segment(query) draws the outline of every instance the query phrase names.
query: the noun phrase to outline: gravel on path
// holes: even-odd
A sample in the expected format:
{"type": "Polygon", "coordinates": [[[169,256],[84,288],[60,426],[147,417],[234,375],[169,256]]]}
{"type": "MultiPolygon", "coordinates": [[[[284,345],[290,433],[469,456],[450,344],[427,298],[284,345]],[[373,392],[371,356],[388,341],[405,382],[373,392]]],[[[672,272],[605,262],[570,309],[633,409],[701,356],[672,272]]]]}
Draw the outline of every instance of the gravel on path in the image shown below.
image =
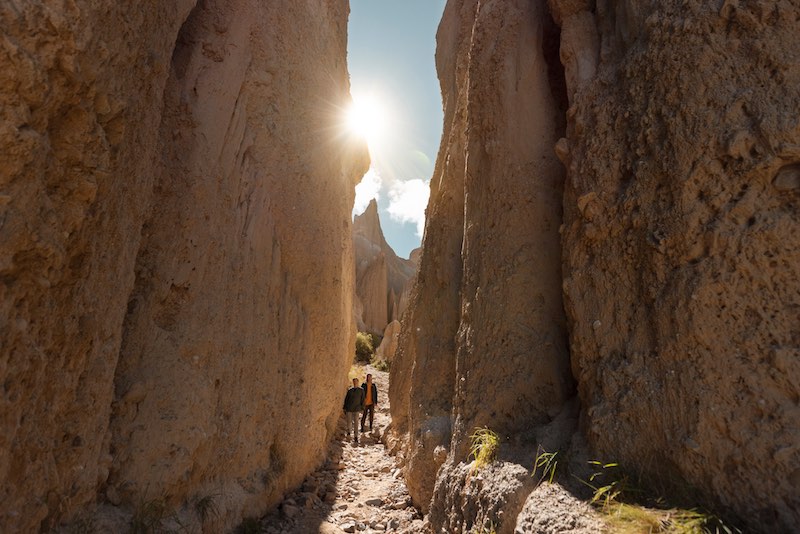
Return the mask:
{"type": "MultiPolygon", "coordinates": [[[[299,489],[288,495],[275,511],[261,520],[262,532],[270,534],[307,534],[317,532],[326,534],[349,533],[374,533],[391,532],[407,534],[421,532],[423,528],[421,515],[413,506],[399,468],[386,450],[382,436],[390,421],[388,395],[389,374],[365,365],[359,378],[363,380],[366,373],[371,373],[380,395],[374,421],[373,431],[361,434],[359,445],[345,439],[344,416],[340,421],[337,433],[329,448],[328,458],[321,468],[307,477],[299,489]]],[[[343,383],[342,396],[347,389],[343,383]]]]}

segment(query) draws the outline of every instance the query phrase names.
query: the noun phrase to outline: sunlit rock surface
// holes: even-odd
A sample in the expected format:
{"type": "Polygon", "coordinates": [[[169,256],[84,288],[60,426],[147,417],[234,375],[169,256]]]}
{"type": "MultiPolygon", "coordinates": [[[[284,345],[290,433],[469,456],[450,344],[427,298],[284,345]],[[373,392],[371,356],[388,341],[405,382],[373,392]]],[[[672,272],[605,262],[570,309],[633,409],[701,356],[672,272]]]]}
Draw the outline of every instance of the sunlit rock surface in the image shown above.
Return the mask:
{"type": "Polygon", "coordinates": [[[393,321],[399,320],[407,304],[408,295],[415,276],[418,263],[413,252],[410,259],[399,258],[386,241],[381,228],[376,202],[373,198],[363,214],[355,216],[353,227],[353,238],[356,266],[356,319],[359,330],[381,335],[388,324],[393,321]]]}
{"type": "Polygon", "coordinates": [[[382,340],[375,352],[376,359],[389,363],[393,361],[399,341],[400,326],[400,322],[396,320],[389,323],[384,331],[382,340]]]}
{"type": "Polygon", "coordinates": [[[216,495],[220,530],[230,529],[244,516],[263,512],[319,462],[340,410],[340,378],[347,375],[354,331],[350,316],[354,286],[350,215],[355,181],[368,167],[365,147],[349,144],[338,129],[338,111],[350,101],[346,59],[347,2],[180,1],[147,5],[79,0],[65,3],[11,2],[0,3],[0,153],[0,388],[0,532],[43,531],[93,509],[92,503],[123,510],[167,495],[170,509],[207,495],[216,495]]]}

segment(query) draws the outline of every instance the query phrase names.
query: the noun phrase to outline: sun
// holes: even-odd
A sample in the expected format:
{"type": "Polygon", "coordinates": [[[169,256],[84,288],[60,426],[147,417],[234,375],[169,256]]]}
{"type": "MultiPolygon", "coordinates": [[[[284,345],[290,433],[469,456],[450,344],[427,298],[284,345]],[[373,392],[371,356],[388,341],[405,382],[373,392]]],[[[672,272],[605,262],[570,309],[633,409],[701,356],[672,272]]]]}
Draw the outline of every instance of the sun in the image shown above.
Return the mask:
{"type": "Polygon", "coordinates": [[[374,95],[353,95],[353,101],[350,107],[346,110],[345,119],[346,128],[350,132],[366,140],[366,141],[371,148],[375,148],[380,144],[386,134],[387,116],[386,108],[380,100],[374,95]]]}

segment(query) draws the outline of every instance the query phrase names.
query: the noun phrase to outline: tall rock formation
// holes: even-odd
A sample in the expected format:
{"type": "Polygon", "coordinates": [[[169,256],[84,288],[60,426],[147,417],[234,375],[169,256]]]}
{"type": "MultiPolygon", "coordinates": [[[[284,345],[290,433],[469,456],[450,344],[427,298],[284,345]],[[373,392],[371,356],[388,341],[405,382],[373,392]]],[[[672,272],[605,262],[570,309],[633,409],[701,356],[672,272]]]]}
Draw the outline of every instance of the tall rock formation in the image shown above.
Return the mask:
{"type": "Polygon", "coordinates": [[[560,73],[551,23],[546,20],[542,3],[520,0],[509,2],[448,2],[438,33],[437,61],[445,109],[444,135],[433,179],[421,266],[395,360],[390,390],[396,431],[405,435],[406,476],[413,499],[427,510],[436,473],[449,451],[448,470],[467,457],[469,434],[476,427],[488,425],[505,435],[524,431],[533,424],[545,423],[555,416],[572,393],[561,292],[559,225],[564,172],[552,149],[564,126],[562,75],[551,81],[550,72],[560,73]]]}
{"type": "Polygon", "coordinates": [[[658,478],[679,477],[748,522],[750,529],[769,532],[794,530],[800,521],[800,216],[800,20],[800,1],[782,2],[598,2],[596,11],[565,12],[562,49],[580,50],[599,61],[595,76],[571,88],[573,98],[568,135],[560,147],[569,175],[565,198],[564,288],[569,324],[573,367],[585,411],[588,437],[599,452],[658,478]],[[566,32],[580,20],[594,20],[598,46],[592,49],[585,36],[566,32]]]}
{"type": "Polygon", "coordinates": [[[230,529],[242,516],[263,511],[318,463],[339,413],[339,379],[346,374],[353,336],[350,314],[354,284],[350,216],[355,178],[366,170],[366,148],[340,136],[337,110],[349,101],[346,62],[347,2],[184,0],[147,6],[79,0],[51,5],[29,2],[0,4],[0,125],[0,340],[0,532],[46,530],[87,510],[94,503],[130,506],[169,494],[168,507],[215,494],[221,529],[230,529]]]}
{"type": "MultiPolygon", "coordinates": [[[[444,134],[434,176],[419,277],[402,329],[390,387],[395,433],[413,498],[427,509],[434,529],[465,532],[477,511],[457,494],[464,486],[465,437],[474,427],[487,425],[500,433],[508,447],[518,442],[536,448],[540,425],[571,404],[573,374],[582,406],[581,423],[595,454],[661,481],[682,480],[753,531],[790,531],[800,520],[800,380],[798,192],[800,188],[800,129],[796,115],[800,100],[800,2],[579,0],[521,1],[449,0],[438,34],[437,62],[445,110],[444,134]],[[563,170],[552,160],[556,153],[568,171],[561,212],[563,170]]],[[[522,490],[507,500],[498,532],[512,532],[522,490]]]]}
{"type": "Polygon", "coordinates": [[[407,296],[414,279],[418,263],[413,252],[410,259],[399,258],[386,241],[381,228],[376,201],[372,199],[363,214],[355,216],[353,227],[353,238],[356,267],[356,319],[359,330],[381,335],[389,323],[400,318],[405,308],[407,296]]]}

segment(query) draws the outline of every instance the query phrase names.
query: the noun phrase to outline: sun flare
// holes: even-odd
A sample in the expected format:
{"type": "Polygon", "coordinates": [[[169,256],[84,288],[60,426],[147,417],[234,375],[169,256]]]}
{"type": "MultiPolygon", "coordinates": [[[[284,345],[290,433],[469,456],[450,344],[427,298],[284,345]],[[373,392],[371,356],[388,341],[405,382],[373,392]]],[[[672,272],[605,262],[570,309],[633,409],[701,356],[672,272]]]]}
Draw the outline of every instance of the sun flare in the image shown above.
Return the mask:
{"type": "Polygon", "coordinates": [[[386,108],[380,100],[373,95],[353,95],[353,102],[346,112],[346,126],[348,131],[366,140],[370,147],[374,148],[379,145],[386,133],[387,117],[386,108]]]}

